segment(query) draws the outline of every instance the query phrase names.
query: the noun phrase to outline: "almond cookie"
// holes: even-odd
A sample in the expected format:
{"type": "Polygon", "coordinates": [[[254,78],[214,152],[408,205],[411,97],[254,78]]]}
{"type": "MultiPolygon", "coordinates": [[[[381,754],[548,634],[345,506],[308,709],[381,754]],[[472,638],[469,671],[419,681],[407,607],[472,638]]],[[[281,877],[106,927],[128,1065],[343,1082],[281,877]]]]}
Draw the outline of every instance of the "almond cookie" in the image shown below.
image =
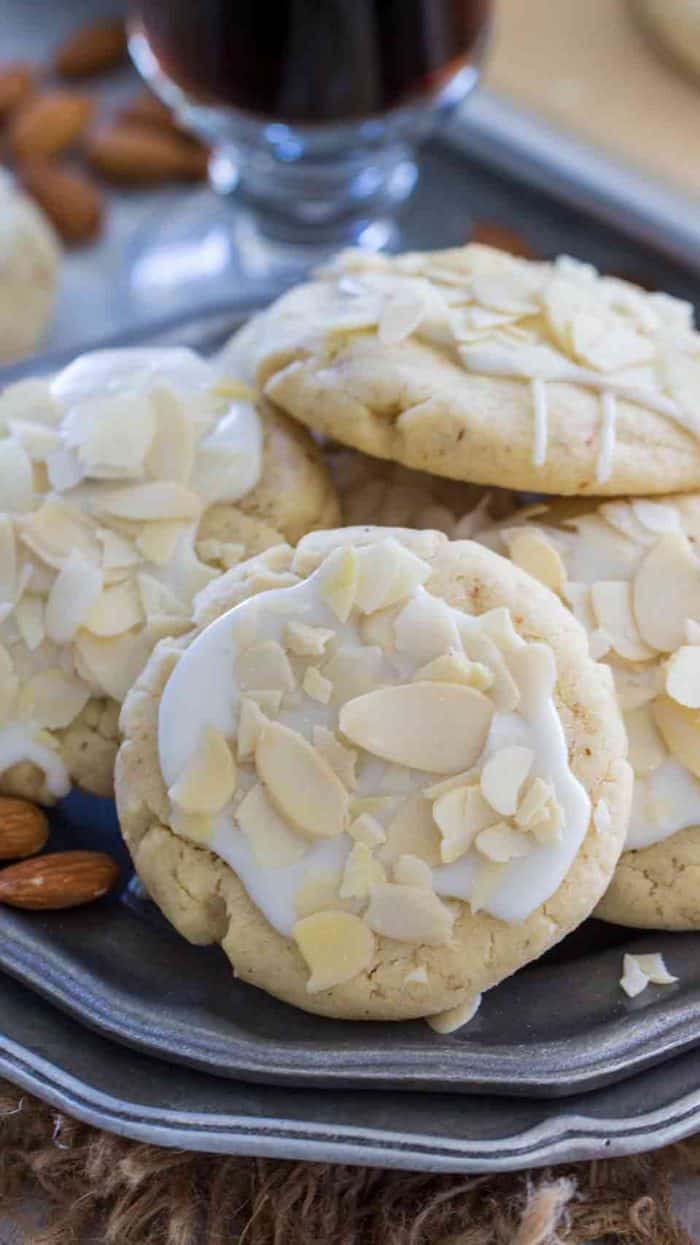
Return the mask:
{"type": "Polygon", "coordinates": [[[308,1011],[345,1018],[388,1019],[435,1016],[442,1031],[467,1017],[480,993],[543,952],[586,917],[607,886],[624,839],[631,786],[624,733],[608,673],[588,656],[585,632],[554,596],[529,576],[474,542],[450,542],[442,533],[366,527],[307,535],[295,550],[281,546],[235,568],[200,594],[195,603],[196,632],[159,645],[124,703],[115,785],[120,822],[137,870],[155,901],[181,933],[195,943],[220,942],[240,978],[308,1011]]]}
{"type": "Polygon", "coordinates": [[[60,260],[60,246],[53,228],[41,209],[29,198],[18,190],[12,178],[0,169],[0,361],[5,362],[21,358],[33,351],[42,337],[53,308],[60,260]]]}
{"type": "Polygon", "coordinates": [[[159,638],[184,633],[191,625],[191,601],[202,588],[243,557],[337,520],[337,501],[325,467],[308,434],[188,349],[138,349],[95,353],[81,357],[54,378],[19,381],[0,394],[0,668],[0,791],[47,801],[66,794],[72,782],[94,794],[111,795],[120,703],[159,638]]]}
{"type": "Polygon", "coordinates": [[[228,346],[231,357],[241,359],[277,405],[318,432],[374,456],[454,479],[561,495],[680,492],[700,486],[700,337],[694,330],[690,305],[661,293],[648,293],[620,279],[599,276],[591,266],[563,257],[552,263],[529,261],[474,243],[461,249],[391,258],[347,252],[313,281],[289,291],[228,346]]]}
{"type": "Polygon", "coordinates": [[[582,508],[578,503],[559,503],[523,514],[520,525],[508,525],[483,538],[560,595],[588,631],[591,654],[611,668],[629,739],[629,758],[636,777],[626,849],[596,914],[608,920],[642,928],[700,929],[700,896],[695,877],[700,861],[700,563],[697,552],[700,535],[700,496],[686,495],[659,499],[627,499],[582,508]]]}

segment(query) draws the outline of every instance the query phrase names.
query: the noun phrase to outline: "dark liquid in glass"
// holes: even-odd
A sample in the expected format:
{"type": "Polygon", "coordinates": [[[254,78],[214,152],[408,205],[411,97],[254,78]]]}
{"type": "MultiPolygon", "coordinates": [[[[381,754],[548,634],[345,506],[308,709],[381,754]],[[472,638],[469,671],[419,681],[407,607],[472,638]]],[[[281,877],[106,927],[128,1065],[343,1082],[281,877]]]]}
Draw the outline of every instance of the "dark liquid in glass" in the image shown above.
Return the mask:
{"type": "Polygon", "coordinates": [[[143,31],[163,72],[196,100],[283,121],[309,123],[351,120],[381,113],[438,90],[460,66],[472,59],[491,6],[489,0],[141,0],[133,5],[135,28],[143,31]]]}

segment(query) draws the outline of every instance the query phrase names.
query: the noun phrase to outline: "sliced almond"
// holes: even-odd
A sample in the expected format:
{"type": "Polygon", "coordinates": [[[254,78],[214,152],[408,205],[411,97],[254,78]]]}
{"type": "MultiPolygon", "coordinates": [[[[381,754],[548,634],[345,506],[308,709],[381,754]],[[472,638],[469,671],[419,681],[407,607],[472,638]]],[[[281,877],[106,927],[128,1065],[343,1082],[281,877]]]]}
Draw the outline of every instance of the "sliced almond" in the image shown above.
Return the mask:
{"type": "Polygon", "coordinates": [[[266,641],[250,647],[238,655],[235,665],[236,680],[243,691],[251,689],[289,691],[293,691],[296,686],[296,679],[288,658],[281,645],[274,641],[266,641]]]}
{"type": "Polygon", "coordinates": [[[168,794],[173,803],[186,813],[209,815],[219,812],[232,797],[235,791],[238,777],[236,764],[227,741],[221,732],[211,724],[203,728],[198,745],[176,782],[169,789],[168,794]]]}
{"type": "Polygon", "coordinates": [[[52,585],[45,610],[45,628],[48,637],[56,643],[66,643],[72,639],[92,609],[102,590],[102,572],[75,550],[70,553],[52,585]]]}
{"type": "Polygon", "coordinates": [[[0,643],[0,713],[4,721],[11,719],[16,709],[16,704],[19,687],[19,679],[15,671],[13,662],[9,651],[0,643]]]}
{"type": "Polygon", "coordinates": [[[203,846],[210,846],[214,835],[215,826],[213,816],[201,814],[188,814],[174,806],[171,812],[171,829],[177,834],[203,846]]]}
{"type": "Polygon", "coordinates": [[[427,1024],[436,1032],[442,1035],[448,1035],[462,1028],[472,1020],[478,1011],[482,1000],[482,995],[478,994],[467,999],[461,1004],[431,1016],[426,1017],[427,1024]]]}
{"type": "Polygon", "coordinates": [[[348,833],[356,842],[364,844],[372,850],[386,842],[387,836],[381,823],[370,812],[364,812],[353,819],[348,826],[348,833]]]}
{"type": "Polygon", "coordinates": [[[527,717],[531,717],[540,711],[554,693],[557,676],[556,664],[552,649],[546,644],[534,642],[522,646],[509,657],[509,668],[518,688],[521,712],[527,717]]]}
{"type": "Polygon", "coordinates": [[[700,619],[700,566],[687,539],[682,533],[674,532],[661,536],[645,556],[639,567],[633,583],[633,601],[634,615],[643,641],[654,649],[664,652],[672,652],[684,643],[687,618],[700,619]]]}
{"type": "Polygon", "coordinates": [[[126,569],[139,564],[142,560],[133,543],[122,535],[108,528],[96,529],[95,536],[102,549],[101,565],[105,571],[126,569]]]}
{"type": "Polygon", "coordinates": [[[35,674],[22,686],[17,703],[17,715],[24,720],[29,719],[41,727],[50,730],[65,729],[83,709],[89,698],[89,690],[80,679],[68,675],[57,666],[35,674]]]}
{"type": "Polygon", "coordinates": [[[377,647],[363,646],[341,645],[322,668],[322,675],[331,682],[333,688],[332,699],[334,704],[339,705],[374,689],[383,682],[384,663],[381,649],[377,647]]]}
{"type": "Polygon", "coordinates": [[[650,531],[656,534],[662,534],[677,531],[681,528],[680,514],[675,506],[643,499],[631,501],[631,508],[636,518],[650,531]]]}
{"type": "Polygon", "coordinates": [[[82,628],[75,635],[74,646],[76,667],[81,675],[97,693],[110,696],[121,703],[140,674],[153,648],[155,637],[143,632],[135,634],[131,632],[115,637],[98,637],[82,628]]]}
{"type": "Polygon", "coordinates": [[[308,848],[308,842],[294,832],[278,814],[270,803],[261,784],[256,784],[247,793],[236,809],[235,815],[238,825],[250,843],[256,861],[262,867],[271,869],[288,867],[301,859],[308,848]]]}
{"type": "Polygon", "coordinates": [[[563,813],[558,803],[553,785],[537,776],[529,784],[519,803],[514,819],[516,827],[533,834],[538,841],[547,843],[560,841],[563,824],[563,813]]]}
{"type": "Polygon", "coordinates": [[[531,770],[535,757],[534,751],[520,746],[511,746],[500,749],[490,757],[483,767],[480,780],[481,790],[484,797],[492,807],[503,816],[510,816],[515,813],[519,802],[521,789],[531,770]]]}
{"type": "Polygon", "coordinates": [[[83,620],[83,625],[94,634],[101,636],[112,636],[121,634],[144,622],[145,618],[138,589],[133,580],[127,580],[103,590],[83,620]]]}
{"type": "MultiPolygon", "coordinates": [[[[507,713],[517,710],[520,700],[520,693],[518,685],[513,677],[502,653],[490,636],[475,628],[471,628],[462,632],[464,648],[470,658],[483,664],[490,670],[493,679],[489,692],[489,696],[498,712],[507,713]]],[[[512,663],[519,650],[509,655],[508,660],[512,663]]]]}
{"type": "Polygon", "coordinates": [[[655,656],[655,649],[650,647],[644,642],[637,624],[636,593],[636,580],[634,589],[635,597],[635,613],[632,609],[632,588],[627,582],[610,580],[594,583],[591,588],[591,603],[597,622],[609,638],[612,646],[621,657],[631,661],[642,661],[650,659],[655,656]]]}
{"type": "Polygon", "coordinates": [[[283,698],[283,694],[280,690],[256,689],[250,689],[246,694],[245,699],[253,701],[257,704],[264,714],[270,717],[275,717],[279,712],[283,698]]]}
{"type": "Polygon", "coordinates": [[[433,807],[433,817],[440,830],[442,838],[440,853],[443,863],[449,864],[460,858],[471,848],[478,833],[496,822],[497,818],[493,808],[484,798],[479,788],[475,783],[467,786],[458,787],[439,796],[433,807]]]}
{"type": "Polygon", "coordinates": [[[394,622],[399,608],[395,606],[382,610],[378,610],[371,614],[361,616],[358,622],[358,628],[361,639],[365,645],[377,647],[385,653],[391,654],[395,649],[394,622]]]}
{"type": "Polygon", "coordinates": [[[437,867],[441,862],[439,832],[433,819],[431,803],[417,792],[402,803],[389,823],[386,832],[386,843],[379,852],[380,858],[387,863],[394,863],[402,854],[410,854],[422,858],[430,867],[437,867]]]}
{"type": "Polygon", "coordinates": [[[293,619],[285,626],[284,643],[287,650],[297,656],[305,657],[322,656],[328,643],[335,634],[331,629],[314,627],[308,625],[298,620],[293,619]]]}
{"type": "Polygon", "coordinates": [[[668,695],[680,704],[691,709],[700,709],[700,646],[687,646],[683,645],[672,656],[667,664],[665,685],[668,695]]]}
{"type": "Polygon", "coordinates": [[[0,510],[8,514],[25,512],[31,509],[34,499],[32,463],[26,451],[19,441],[11,436],[0,440],[0,510]]]}
{"type": "Polygon", "coordinates": [[[645,775],[652,773],[667,758],[667,751],[655,724],[650,705],[645,705],[624,714],[624,718],[629,747],[628,758],[636,774],[645,775]]]}
{"type": "Polygon", "coordinates": [[[650,982],[654,984],[667,985],[673,984],[678,981],[677,977],[671,974],[666,967],[662,954],[658,953],[634,955],[635,960],[650,982]]]}
{"type": "Polygon", "coordinates": [[[417,856],[410,854],[402,854],[395,863],[393,871],[393,880],[396,884],[420,888],[432,891],[433,887],[432,871],[426,862],[417,856]]]}
{"type": "Polygon", "coordinates": [[[659,674],[664,675],[657,665],[648,665],[636,668],[626,665],[616,664],[613,660],[611,664],[613,673],[616,695],[620,708],[625,712],[635,709],[653,700],[659,690],[659,674]]]}
{"type": "Polygon", "coordinates": [[[372,887],[369,905],[365,916],[368,926],[376,933],[384,937],[403,942],[413,942],[430,946],[443,946],[450,941],[454,919],[450,911],[433,892],[421,887],[398,885],[394,883],[379,883],[372,887]]]}
{"type": "Polygon", "coordinates": [[[371,887],[377,883],[385,881],[386,877],[383,865],[374,858],[371,848],[365,843],[358,840],[354,844],[347,858],[339,893],[341,899],[353,899],[364,900],[368,898],[371,887]]]}
{"type": "Polygon", "coordinates": [[[151,520],[135,538],[136,546],[145,559],[159,566],[167,564],[174,555],[176,547],[184,529],[184,525],[181,520],[151,520]]]}
{"type": "Polygon", "coordinates": [[[427,313],[429,305],[429,286],[419,281],[411,281],[406,288],[400,286],[385,299],[377,328],[379,340],[385,347],[399,344],[417,330],[427,313]]]}
{"type": "Polygon", "coordinates": [[[32,461],[43,461],[60,446],[60,436],[56,429],[44,424],[22,419],[11,419],[6,423],[10,433],[22,446],[32,461]]]}
{"type": "Polygon", "coordinates": [[[299,832],[311,838],[332,838],[344,832],[348,818],[348,796],[338,777],[318,751],[309,744],[301,734],[277,723],[268,723],[259,738],[256,747],[255,757],[258,773],[266,788],[267,793],[280,814],[299,832]]]}
{"type": "Polygon", "coordinates": [[[147,473],[153,480],[168,481],[186,484],[190,477],[194,463],[196,423],[189,417],[183,404],[171,390],[162,386],[153,391],[151,405],[154,418],[154,424],[150,442],[145,455],[145,465],[147,473]]]}
{"type": "Polygon", "coordinates": [[[242,697],[241,699],[236,741],[238,762],[242,763],[253,759],[259,738],[269,720],[256,700],[251,697],[242,697]]]}
{"type": "Polygon", "coordinates": [[[319,593],[340,621],[346,622],[354,605],[358,579],[358,561],[357,552],[352,546],[334,550],[326,559],[319,571],[319,593]]]}
{"type": "Polygon", "coordinates": [[[503,535],[512,561],[557,594],[561,594],[566,583],[567,575],[563,561],[557,549],[541,530],[522,528],[503,535]]]}
{"type": "Polygon", "coordinates": [[[353,795],[350,799],[350,812],[352,817],[359,817],[364,814],[369,814],[375,818],[391,812],[396,804],[396,797],[388,796],[372,796],[364,797],[353,795]]]}
{"type": "Polygon", "coordinates": [[[177,483],[166,481],[158,481],[102,491],[99,496],[99,510],[103,513],[119,518],[139,521],[187,519],[198,519],[202,509],[202,502],[197,494],[177,483]]]}
{"type": "Polygon", "coordinates": [[[434,659],[418,669],[413,677],[413,681],[453,682],[471,686],[481,691],[487,691],[493,684],[493,674],[483,663],[471,661],[464,653],[455,651],[444,654],[434,659]]]}
{"type": "Polygon", "coordinates": [[[623,957],[623,973],[619,983],[624,992],[632,999],[644,991],[649,983],[649,978],[641,967],[636,956],[626,953],[623,957]]]}
{"type": "Polygon", "coordinates": [[[412,595],[416,588],[430,578],[431,566],[393,539],[388,539],[361,547],[357,552],[357,582],[354,603],[365,615],[388,607],[412,595]]]}
{"type": "Polygon", "coordinates": [[[506,822],[500,822],[483,830],[476,836],[475,843],[477,850],[494,863],[502,864],[507,863],[513,859],[520,858],[528,855],[534,846],[533,840],[526,834],[512,828],[506,822]]]}
{"type": "Polygon", "coordinates": [[[655,722],[664,742],[672,755],[696,777],[700,779],[700,711],[681,706],[678,702],[665,695],[659,695],[653,704],[653,713],[655,722]]]}
{"type": "Polygon", "coordinates": [[[342,875],[338,869],[308,869],[304,873],[304,880],[295,895],[295,905],[297,917],[301,919],[322,910],[335,910],[342,909],[345,905],[340,899],[338,894],[342,875]]]}
{"type": "Polygon", "coordinates": [[[151,402],[146,394],[111,394],[106,391],[100,396],[94,395],[88,402],[80,403],[70,410],[63,423],[63,428],[66,446],[76,452],[88,475],[92,477],[137,477],[142,474],[145,455],[152,441],[155,429],[155,416],[151,402]]]}
{"type": "Polygon", "coordinates": [[[395,619],[394,626],[395,643],[397,650],[410,656],[418,662],[429,662],[451,649],[460,650],[460,640],[453,612],[445,602],[422,590],[410,599],[395,619]]]}
{"type": "Polygon", "coordinates": [[[305,693],[312,699],[322,704],[327,705],[330,701],[333,690],[333,685],[331,681],[323,676],[317,668],[313,666],[309,666],[305,672],[302,682],[302,686],[305,693]]]}
{"type": "Polygon", "coordinates": [[[369,968],[374,960],[375,940],[367,925],[357,916],[340,910],[329,910],[315,913],[298,921],[293,929],[293,936],[311,973],[307,986],[308,993],[318,993],[349,981],[369,968]]]}
{"type": "Polygon", "coordinates": [[[34,652],[42,643],[45,637],[44,614],[44,603],[39,597],[25,594],[15,607],[14,616],[17,627],[24,643],[30,652],[34,652]]]}
{"type": "Polygon", "coordinates": [[[493,707],[484,695],[472,688],[454,684],[425,682],[382,688],[351,700],[342,707],[339,720],[340,730],[351,742],[371,753],[393,762],[431,773],[448,774],[466,769],[472,765],[483,749],[493,714],[493,707]]]}
{"type": "Polygon", "coordinates": [[[356,751],[347,747],[340,742],[334,732],[322,726],[314,726],[313,731],[313,742],[315,747],[328,763],[348,790],[353,791],[357,788],[357,778],[355,770],[358,755],[356,751]]]}
{"type": "Polygon", "coordinates": [[[50,496],[35,512],[22,518],[19,528],[22,542],[45,563],[60,571],[67,557],[73,552],[82,554],[85,560],[97,565],[101,562],[101,550],[95,535],[95,526],[91,519],[60,498],[50,496]]]}

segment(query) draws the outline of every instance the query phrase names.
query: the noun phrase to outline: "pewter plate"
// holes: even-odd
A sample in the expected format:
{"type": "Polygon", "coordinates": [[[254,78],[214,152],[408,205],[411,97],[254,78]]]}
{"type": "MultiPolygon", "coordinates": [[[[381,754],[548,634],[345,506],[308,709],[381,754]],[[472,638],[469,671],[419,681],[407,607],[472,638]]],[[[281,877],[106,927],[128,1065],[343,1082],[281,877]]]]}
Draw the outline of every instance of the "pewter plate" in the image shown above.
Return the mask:
{"type": "MultiPolygon", "coordinates": [[[[423,1024],[357,1024],[312,1018],[232,979],[227,961],[218,949],[190,947],[171,930],[130,879],[128,862],[121,848],[125,879],[121,896],[90,908],[62,914],[27,914],[0,909],[0,967],[93,1030],[137,1050],[225,1077],[292,1087],[428,1091],[428,1097],[403,1095],[401,1128],[412,1110],[429,1120],[435,1095],[445,1091],[549,1098],[599,1087],[628,1077],[700,1043],[700,963],[698,935],[638,934],[590,921],[549,955],[489,993],[475,1020],[459,1034],[438,1037],[423,1024]],[[634,1001],[623,995],[618,986],[623,949],[662,951],[679,983],[671,988],[651,987],[634,1001]]],[[[508,174],[483,162],[483,130],[479,161],[465,157],[465,131],[456,145],[435,142],[426,154],[423,184],[404,222],[410,246],[453,245],[468,234],[470,213],[521,229],[541,256],[567,251],[604,268],[692,299],[697,286],[690,266],[667,257],[683,250],[672,230],[658,236],[664,251],[640,244],[621,227],[611,227],[612,209],[605,199],[607,224],[513,178],[517,160],[510,158],[508,174]]],[[[181,342],[213,351],[250,310],[238,304],[122,335],[117,341],[181,342]]],[[[54,846],[101,845],[120,850],[112,805],[75,795],[54,814],[54,846]]],[[[62,356],[35,361],[27,370],[61,365],[62,356]]],[[[639,233],[640,207],[632,222],[639,233]]],[[[502,150],[494,134],[493,154],[502,150]]]]}

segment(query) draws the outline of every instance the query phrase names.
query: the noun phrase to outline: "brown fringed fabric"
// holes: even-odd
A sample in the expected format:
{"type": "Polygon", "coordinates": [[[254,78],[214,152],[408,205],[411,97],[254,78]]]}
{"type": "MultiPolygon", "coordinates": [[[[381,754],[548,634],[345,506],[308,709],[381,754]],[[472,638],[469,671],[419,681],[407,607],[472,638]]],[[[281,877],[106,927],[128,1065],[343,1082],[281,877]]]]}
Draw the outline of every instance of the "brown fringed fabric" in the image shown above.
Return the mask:
{"type": "Polygon", "coordinates": [[[671,1209],[670,1179],[700,1173],[700,1139],[644,1156],[563,1166],[539,1172],[488,1176],[440,1176],[340,1166],[197,1155],[140,1144],[102,1133],[56,1112],[9,1085],[0,1082],[0,1204],[3,1214],[21,1213],[22,1201],[36,1197],[47,1207],[47,1223],[39,1230],[27,1226],[24,1240],[32,1245],[80,1245],[91,1240],[110,1245],[694,1245],[671,1209]]]}

